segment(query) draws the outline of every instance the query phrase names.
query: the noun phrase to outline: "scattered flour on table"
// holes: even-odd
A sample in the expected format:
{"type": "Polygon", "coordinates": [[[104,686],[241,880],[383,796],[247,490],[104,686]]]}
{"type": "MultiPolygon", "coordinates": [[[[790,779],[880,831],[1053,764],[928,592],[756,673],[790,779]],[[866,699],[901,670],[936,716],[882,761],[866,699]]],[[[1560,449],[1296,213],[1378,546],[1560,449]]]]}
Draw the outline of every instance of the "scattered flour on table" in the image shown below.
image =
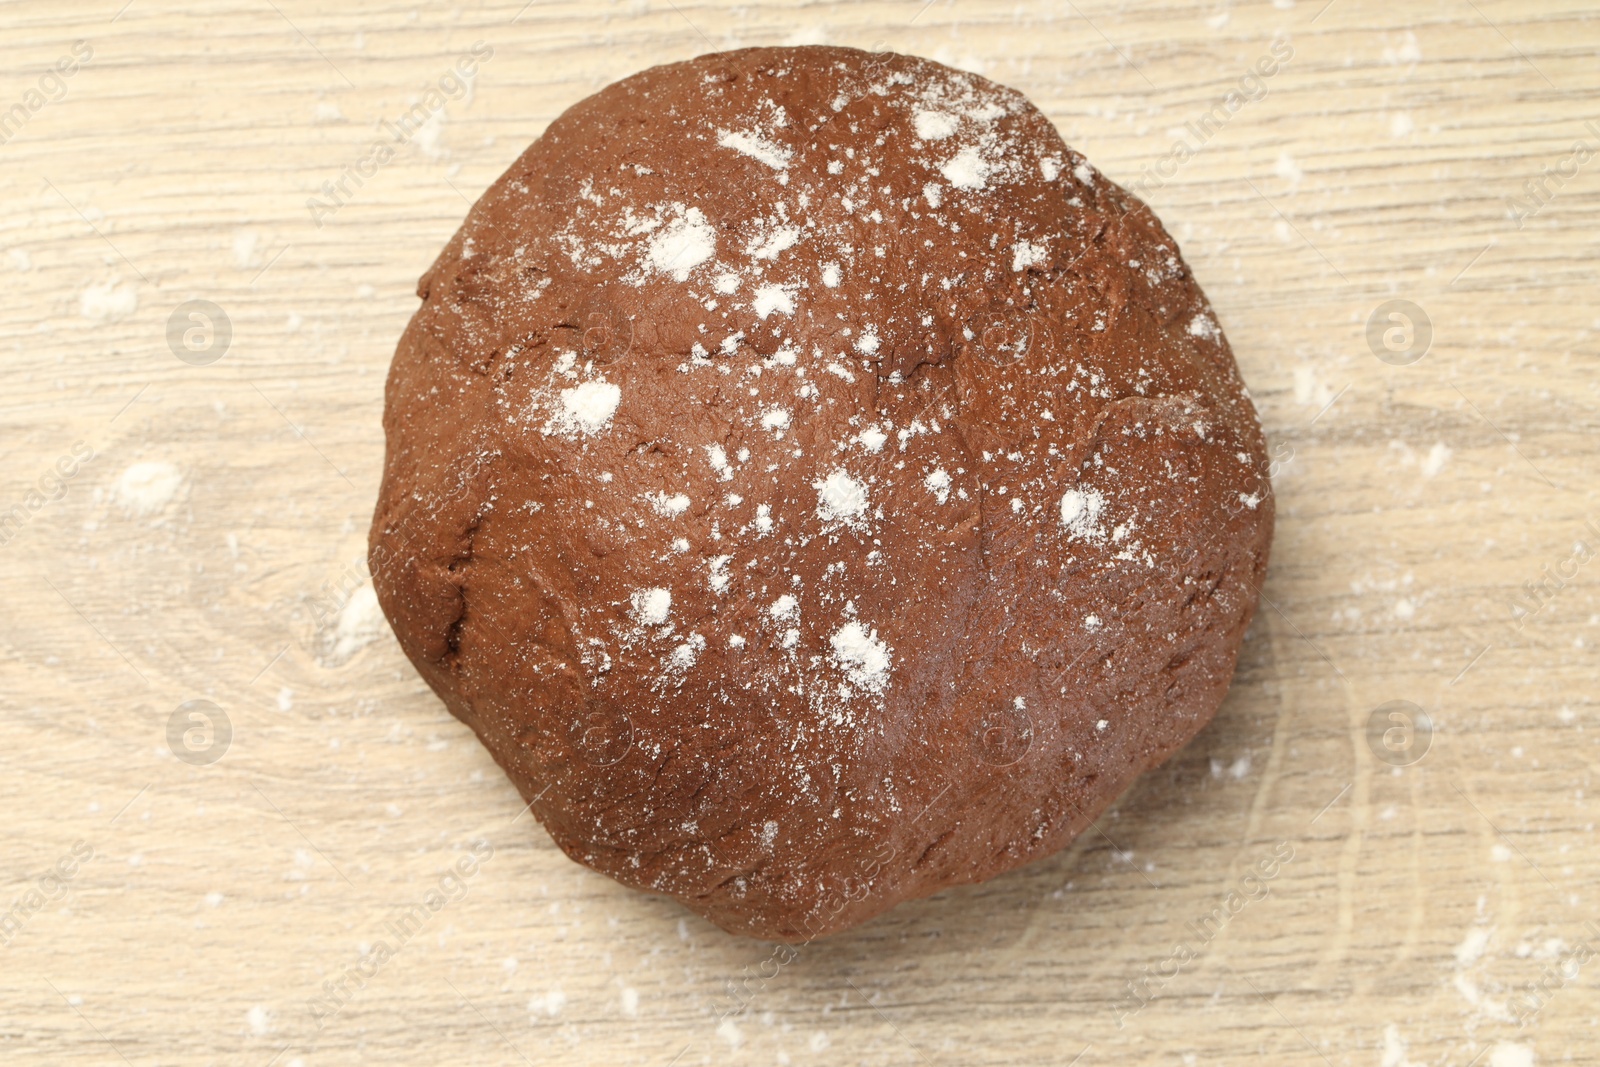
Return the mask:
{"type": "Polygon", "coordinates": [[[560,1014],[566,1003],[567,997],[563,991],[555,989],[541,995],[537,994],[530,998],[527,1009],[530,1016],[542,1016],[553,1017],[560,1014]]]}
{"type": "Polygon", "coordinates": [[[116,499],[124,511],[134,517],[141,518],[156,514],[165,509],[177,493],[183,481],[182,473],[174,464],[163,461],[146,461],[133,464],[125,470],[118,480],[115,489],[116,499]]]}
{"type": "Polygon", "coordinates": [[[1384,1040],[1380,1067],[1422,1067],[1407,1058],[1408,1045],[1401,1036],[1398,1027],[1390,1023],[1384,1030],[1384,1040]]]}
{"type": "Polygon", "coordinates": [[[1433,478],[1441,472],[1450,460],[1453,451],[1442,442],[1436,442],[1430,449],[1422,463],[1420,470],[1424,478],[1433,478]]]}
{"type": "Polygon", "coordinates": [[[137,310],[139,302],[137,287],[132,283],[120,284],[115,278],[104,283],[87,287],[80,296],[80,315],[92,323],[99,324],[119,321],[133,315],[137,310]]]}
{"type": "Polygon", "coordinates": [[[1493,932],[1492,927],[1473,927],[1456,947],[1454,951],[1455,959],[1458,967],[1467,967],[1472,965],[1483,955],[1493,932]]]}
{"type": "Polygon", "coordinates": [[[242,270],[249,269],[259,265],[258,249],[259,237],[255,232],[247,229],[238,229],[233,236],[232,250],[235,268],[242,270]]]}
{"type": "MultiPolygon", "coordinates": [[[[418,127],[412,138],[412,142],[423,156],[432,161],[438,161],[449,155],[449,150],[443,145],[443,129],[446,119],[446,113],[442,109],[434,112],[418,127]]],[[[472,83],[469,78],[467,82],[469,88],[472,83]]]]}
{"type": "Polygon", "coordinates": [[[324,651],[320,658],[325,666],[337,667],[348,661],[358,652],[388,631],[389,627],[381,609],[374,588],[368,583],[360,587],[352,594],[338,614],[333,629],[324,643],[324,651]]]}
{"type": "Polygon", "coordinates": [[[1501,1040],[1494,1047],[1489,1058],[1489,1067],[1533,1067],[1536,1061],[1533,1050],[1525,1045],[1501,1040]]]}

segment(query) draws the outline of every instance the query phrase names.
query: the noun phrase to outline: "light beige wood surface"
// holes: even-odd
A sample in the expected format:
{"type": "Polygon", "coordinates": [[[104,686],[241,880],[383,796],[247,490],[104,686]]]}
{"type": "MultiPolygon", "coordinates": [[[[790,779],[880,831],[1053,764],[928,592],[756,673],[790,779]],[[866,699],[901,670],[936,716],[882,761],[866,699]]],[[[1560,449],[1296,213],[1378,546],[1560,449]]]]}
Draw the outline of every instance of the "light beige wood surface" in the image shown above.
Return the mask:
{"type": "Polygon", "coordinates": [[[1294,0],[1117,5],[1098,0],[968,0],[747,4],[677,0],[449,4],[11,0],[0,4],[0,109],[22,105],[0,150],[0,324],[3,511],[0,719],[0,1062],[23,1064],[1093,1064],[1494,1065],[1600,1062],[1600,858],[1596,835],[1598,564],[1597,452],[1600,213],[1600,140],[1600,19],[1584,0],[1294,0]],[[1279,525],[1270,579],[1231,693],[1213,725],[1063,853],[1007,877],[911,905],[763,971],[771,946],[729,937],[671,903],[628,891],[564,859],[467,731],[446,714],[369,612],[361,554],[381,467],[383,378],[420,274],[480,192],[562,108],[635,69],[729,46],[826,42],[918,52],[1021,88],[1114,180],[1143,186],[1219,310],[1275,450],[1279,525]],[[307,205],[480,41],[493,49],[471,85],[319,225],[307,205]],[[339,1012],[320,1021],[313,1002],[477,843],[494,850],[339,1012]],[[173,309],[198,298],[223,308],[233,333],[224,356],[204,366],[179,361],[167,340],[173,309]],[[1436,732],[1419,762],[1393,767],[1368,738],[1373,710],[1400,699],[1424,708],[1436,732]],[[1423,359],[1395,366],[1368,346],[1368,317],[1390,299],[1421,307],[1433,334],[1423,359]],[[225,754],[206,766],[175,758],[168,722],[188,700],[212,700],[232,724],[225,754]],[[1225,98],[1280,36],[1293,56],[1230,112],[1225,98]],[[1194,158],[1169,165],[1175,139],[1209,113],[1227,117],[1194,158]],[[1566,574],[1519,626],[1513,607],[1546,574],[1566,574]],[[1208,942],[1190,925],[1254,889],[1208,942]],[[80,39],[93,55],[60,84],[46,76],[80,39]],[[1258,860],[1293,851],[1270,881],[1244,881],[1258,860]],[[752,994],[735,1017],[729,982],[752,994]]]}

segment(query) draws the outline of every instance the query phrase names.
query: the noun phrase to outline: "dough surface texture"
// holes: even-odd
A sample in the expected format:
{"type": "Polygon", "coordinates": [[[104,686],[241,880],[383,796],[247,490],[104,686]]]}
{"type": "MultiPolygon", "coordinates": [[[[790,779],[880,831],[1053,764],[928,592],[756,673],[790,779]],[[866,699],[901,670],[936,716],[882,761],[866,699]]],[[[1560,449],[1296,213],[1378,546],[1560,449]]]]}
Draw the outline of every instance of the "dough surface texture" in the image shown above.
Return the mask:
{"type": "Polygon", "coordinates": [[[400,341],[386,389],[386,466],[369,542],[375,590],[405,652],[452,712],[475,731],[567,855],[627,885],[669,895],[731,932],[795,943],[843,930],[906,900],[991,877],[1062,849],[1135,779],[1197,734],[1223,701],[1266,569],[1274,515],[1263,437],[1224,334],[1177,247],[1147,206],[1099,174],[1020,93],[920,58],[828,47],[748,49],[650,69],[571,107],[487,190],[418,285],[422,303],[400,341]]]}

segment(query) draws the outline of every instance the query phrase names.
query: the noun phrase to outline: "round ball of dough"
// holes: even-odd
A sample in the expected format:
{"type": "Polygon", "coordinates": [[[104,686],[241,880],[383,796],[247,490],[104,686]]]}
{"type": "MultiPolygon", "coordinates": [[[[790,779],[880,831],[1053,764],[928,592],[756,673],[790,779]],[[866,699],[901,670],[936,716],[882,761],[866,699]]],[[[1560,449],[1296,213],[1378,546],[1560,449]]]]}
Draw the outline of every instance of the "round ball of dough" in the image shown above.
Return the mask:
{"type": "Polygon", "coordinates": [[[731,932],[796,942],[848,928],[903,900],[990,877],[1061,849],[1129,784],[1204,727],[1224,697],[1266,566],[1274,512],[1261,433],[1222,330],[1173,241],[1147,207],[1098,173],[1021,94],[912,56],[807,46],[737,51],[651,69],[603,90],[564,113],[483,196],[418,286],[423,303],[400,341],[387,386],[387,462],[369,548],[377,592],[404,650],[451,711],[475,731],[567,855],[632,887],[668,894],[731,932]]]}

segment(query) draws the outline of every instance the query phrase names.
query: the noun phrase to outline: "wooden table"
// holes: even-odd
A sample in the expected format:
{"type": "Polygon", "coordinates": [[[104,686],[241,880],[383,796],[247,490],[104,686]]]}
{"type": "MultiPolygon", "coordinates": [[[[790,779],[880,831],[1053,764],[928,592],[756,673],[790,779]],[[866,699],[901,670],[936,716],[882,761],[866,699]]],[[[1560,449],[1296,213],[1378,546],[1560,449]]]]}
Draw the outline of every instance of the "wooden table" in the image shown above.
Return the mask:
{"type": "Polygon", "coordinates": [[[447,5],[174,0],[12,0],[0,5],[7,143],[0,144],[0,351],[4,351],[4,594],[0,795],[9,833],[0,872],[0,1061],[9,1064],[1097,1064],[1494,1065],[1600,1062],[1596,801],[1597,479],[1600,186],[1600,20],[1579,0],[1294,0],[1116,5],[1095,0],[958,0],[760,4],[655,0],[447,5]],[[1141,188],[1181,243],[1227,328],[1275,451],[1279,525],[1270,580],[1231,694],[1214,724],[1063,854],[982,886],[947,893],[805,950],[729,1019],[727,989],[770,950],[576,866],[557,851],[474,740],[421,684],[372,606],[361,559],[380,470],[382,383],[418,277],[481,191],[558,112],[598,87],[645,66],[724,47],[822,41],[924,53],[1024,89],[1110,177],[1141,188]],[[472,85],[330,212],[308,208],[479,41],[491,49],[472,85]],[[480,840],[493,846],[416,936],[333,1014],[317,998],[480,840]],[[1293,54],[1269,78],[1245,78],[1278,40],[1293,54]],[[1293,855],[1265,882],[1244,877],[1274,853],[1293,855]]]}

